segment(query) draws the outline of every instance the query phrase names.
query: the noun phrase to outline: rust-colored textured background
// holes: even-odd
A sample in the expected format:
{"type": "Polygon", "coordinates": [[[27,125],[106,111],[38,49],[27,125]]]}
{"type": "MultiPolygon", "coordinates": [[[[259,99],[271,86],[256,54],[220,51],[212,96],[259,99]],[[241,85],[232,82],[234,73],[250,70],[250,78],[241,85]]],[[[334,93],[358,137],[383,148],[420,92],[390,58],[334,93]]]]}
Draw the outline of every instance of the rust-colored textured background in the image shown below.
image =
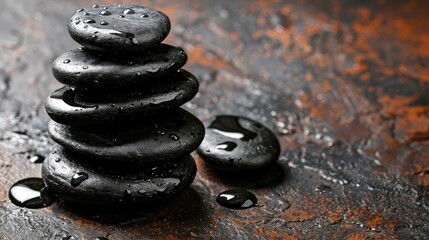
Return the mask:
{"type": "Polygon", "coordinates": [[[157,207],[132,211],[97,212],[55,204],[47,208],[37,210],[21,209],[10,203],[7,196],[8,187],[21,178],[40,176],[40,164],[32,164],[27,158],[36,155],[46,156],[54,146],[46,133],[48,118],[42,106],[49,92],[61,86],[51,76],[50,64],[59,54],[78,46],[68,35],[65,24],[76,9],[98,3],[114,3],[114,1],[1,0],[0,6],[0,239],[91,239],[103,235],[110,239],[175,238],[230,239],[303,239],[352,239],[373,238],[424,239],[429,236],[429,26],[429,3],[425,1],[285,1],[277,0],[243,1],[190,1],[120,1],[155,7],[170,16],[173,25],[167,43],[183,46],[190,58],[186,68],[194,73],[201,83],[199,96],[184,106],[203,120],[220,112],[244,115],[262,122],[275,131],[281,141],[282,152],[278,165],[254,175],[223,174],[207,168],[197,156],[198,174],[191,188],[172,201],[157,207]],[[256,194],[259,200],[258,207],[240,211],[226,209],[215,203],[217,193],[230,188],[247,188],[256,194]]]}

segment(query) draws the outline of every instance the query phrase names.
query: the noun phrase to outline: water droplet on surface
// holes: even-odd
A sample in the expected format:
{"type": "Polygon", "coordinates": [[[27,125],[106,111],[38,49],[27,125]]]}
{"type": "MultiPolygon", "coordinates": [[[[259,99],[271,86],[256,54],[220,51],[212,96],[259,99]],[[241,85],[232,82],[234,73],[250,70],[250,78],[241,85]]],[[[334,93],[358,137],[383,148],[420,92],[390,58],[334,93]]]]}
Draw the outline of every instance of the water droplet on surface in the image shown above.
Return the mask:
{"type": "Polygon", "coordinates": [[[181,138],[175,134],[171,134],[169,135],[170,139],[171,139],[175,141],[177,141],[181,138]]]}
{"type": "Polygon", "coordinates": [[[108,11],[103,11],[99,14],[102,15],[107,16],[112,14],[108,11]]]}
{"type": "Polygon", "coordinates": [[[245,141],[247,141],[251,140],[257,136],[257,133],[250,130],[246,129],[241,125],[239,121],[239,117],[233,116],[216,116],[215,120],[207,127],[212,129],[216,132],[227,137],[238,139],[245,141]]]}
{"type": "Polygon", "coordinates": [[[219,194],[216,200],[219,204],[225,207],[233,209],[244,209],[249,208],[253,206],[257,203],[257,199],[255,195],[252,193],[246,190],[238,189],[232,189],[223,192],[219,194]]]}
{"type": "Polygon", "coordinates": [[[87,12],[83,13],[83,15],[87,16],[91,14],[88,13],[87,12]]]}
{"type": "Polygon", "coordinates": [[[62,62],[65,64],[67,64],[71,62],[69,59],[66,59],[62,62]]]}
{"type": "Polygon", "coordinates": [[[146,18],[150,16],[146,14],[145,14],[140,15],[141,18],[146,18]]]}
{"type": "Polygon", "coordinates": [[[136,12],[134,10],[127,8],[129,9],[126,9],[122,12],[125,14],[133,14],[136,12]]]}
{"type": "Polygon", "coordinates": [[[99,237],[95,238],[95,240],[110,240],[108,238],[104,237],[99,237]]]}
{"type": "Polygon", "coordinates": [[[81,9],[76,10],[76,13],[84,11],[85,10],[81,8],[81,9]]]}
{"type": "Polygon", "coordinates": [[[81,184],[81,183],[89,178],[88,174],[87,174],[83,172],[79,172],[77,173],[72,177],[71,181],[71,185],[74,187],[76,187],[81,184]]]}
{"type": "Polygon", "coordinates": [[[58,162],[62,161],[61,160],[61,158],[57,158],[53,161],[58,162]]]}
{"type": "Polygon", "coordinates": [[[35,164],[39,163],[43,163],[43,162],[45,159],[45,157],[37,154],[33,156],[29,159],[31,163],[37,163],[35,164]]]}
{"type": "Polygon", "coordinates": [[[100,25],[108,25],[108,23],[104,21],[100,22],[100,25]]]}
{"type": "Polygon", "coordinates": [[[93,8],[99,8],[99,5],[96,5],[96,4],[91,7],[93,8]]]}
{"type": "Polygon", "coordinates": [[[80,23],[80,20],[79,20],[74,23],[77,25],[80,23]]]}
{"type": "Polygon", "coordinates": [[[88,69],[88,66],[86,65],[81,67],[84,69],[88,69]]]}
{"type": "Polygon", "coordinates": [[[118,18],[124,18],[124,15],[118,15],[118,18]]]}
{"type": "Polygon", "coordinates": [[[322,185],[324,184],[317,186],[315,189],[316,192],[324,193],[332,190],[332,188],[330,186],[326,185],[322,185]]]}
{"type": "Polygon", "coordinates": [[[91,19],[87,19],[82,22],[86,23],[95,23],[95,20],[91,19]]]}
{"type": "Polygon", "coordinates": [[[228,142],[224,142],[217,145],[216,148],[218,150],[232,151],[233,150],[237,147],[237,144],[234,142],[226,141],[228,142]]]}
{"type": "Polygon", "coordinates": [[[54,202],[53,197],[47,196],[50,194],[47,190],[42,179],[40,178],[27,178],[21,180],[17,182],[10,188],[9,193],[9,198],[13,204],[18,205],[16,206],[34,209],[41,208],[48,206],[54,202]]]}

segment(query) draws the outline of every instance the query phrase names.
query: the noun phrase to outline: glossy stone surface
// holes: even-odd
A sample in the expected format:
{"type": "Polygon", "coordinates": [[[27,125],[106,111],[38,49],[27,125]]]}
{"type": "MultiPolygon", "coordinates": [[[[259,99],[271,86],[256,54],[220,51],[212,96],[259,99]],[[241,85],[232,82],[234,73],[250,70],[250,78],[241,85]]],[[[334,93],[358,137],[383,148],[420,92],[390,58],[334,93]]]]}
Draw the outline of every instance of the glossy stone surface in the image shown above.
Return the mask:
{"type": "Polygon", "coordinates": [[[155,9],[133,5],[121,5],[100,5],[96,8],[92,7],[79,10],[71,17],[68,23],[68,30],[70,35],[75,41],[84,46],[97,51],[124,52],[134,53],[143,51],[161,42],[168,34],[170,30],[170,22],[168,17],[155,9]]]}
{"type": "Polygon", "coordinates": [[[196,166],[193,158],[189,155],[176,159],[176,161],[168,163],[163,163],[153,167],[134,167],[128,168],[123,164],[117,167],[105,167],[101,165],[97,165],[87,164],[92,161],[82,155],[76,154],[59,147],[54,154],[53,152],[44,163],[42,169],[42,176],[47,187],[53,191],[62,199],[78,203],[100,205],[123,205],[149,203],[154,203],[174,196],[189,186],[195,177],[196,171],[196,166]],[[87,176],[78,184],[74,184],[77,175],[83,174],[87,176]]]}
{"type": "Polygon", "coordinates": [[[146,117],[146,115],[169,111],[169,109],[180,106],[190,100],[197,94],[199,86],[198,80],[190,73],[184,70],[180,70],[177,73],[164,77],[157,82],[138,87],[130,88],[115,92],[114,90],[110,91],[98,90],[75,89],[68,87],[64,87],[52,93],[48,98],[45,106],[50,118],[59,123],[75,126],[91,126],[103,124],[109,124],[133,120],[146,117]]]}
{"type": "Polygon", "coordinates": [[[132,124],[121,124],[107,128],[76,128],[50,121],[48,131],[53,140],[63,146],[88,156],[94,156],[96,161],[124,164],[152,164],[167,160],[175,159],[188,154],[196,149],[204,138],[204,126],[199,119],[181,108],[169,111],[166,115],[160,115],[142,120],[132,124]]]}
{"type": "Polygon", "coordinates": [[[155,80],[159,83],[159,77],[175,72],[183,66],[187,60],[187,56],[183,49],[164,44],[160,44],[155,48],[136,55],[132,55],[120,56],[103,53],[94,52],[84,48],[75,49],[65,53],[58,57],[52,64],[52,72],[56,79],[64,84],[77,87],[101,88],[110,87],[116,88],[122,86],[127,86],[145,83],[155,80]]]}
{"type": "Polygon", "coordinates": [[[54,201],[48,190],[47,190],[43,181],[41,178],[27,178],[19,181],[12,185],[12,186],[9,190],[9,198],[12,203],[20,207],[29,208],[33,209],[42,208],[51,205],[54,201]]]}
{"type": "Polygon", "coordinates": [[[255,195],[252,193],[246,190],[240,189],[232,189],[223,192],[219,194],[216,200],[219,204],[225,207],[233,209],[245,209],[249,208],[253,206],[257,203],[257,199],[255,195]]]}
{"type": "Polygon", "coordinates": [[[228,115],[219,115],[205,121],[206,133],[204,140],[197,150],[198,154],[208,163],[214,167],[225,170],[252,170],[260,168],[274,162],[278,159],[280,152],[280,145],[278,139],[271,130],[256,121],[243,117],[228,115]]]}

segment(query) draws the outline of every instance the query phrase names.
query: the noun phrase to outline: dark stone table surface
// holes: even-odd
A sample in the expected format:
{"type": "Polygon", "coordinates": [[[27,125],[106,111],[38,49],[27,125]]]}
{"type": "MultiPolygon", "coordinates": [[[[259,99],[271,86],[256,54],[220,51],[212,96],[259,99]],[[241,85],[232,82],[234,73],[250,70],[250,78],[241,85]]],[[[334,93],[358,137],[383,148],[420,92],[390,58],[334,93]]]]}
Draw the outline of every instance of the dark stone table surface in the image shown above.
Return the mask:
{"type": "Polygon", "coordinates": [[[92,239],[103,236],[109,239],[264,239],[428,239],[429,232],[429,1],[390,1],[384,0],[344,1],[297,1],[275,0],[244,1],[210,0],[146,1],[128,0],[121,3],[145,5],[161,10],[171,18],[172,30],[166,42],[184,47],[189,57],[186,67],[198,77],[201,83],[199,95],[184,106],[203,120],[218,114],[238,114],[260,121],[274,131],[280,140],[282,149],[278,164],[268,169],[250,174],[228,174],[209,169],[195,153],[198,170],[196,178],[190,188],[172,201],[154,207],[120,211],[113,209],[104,211],[60,204],[37,210],[19,208],[8,201],[8,190],[13,183],[23,178],[40,176],[41,165],[31,163],[31,157],[46,157],[55,145],[47,134],[48,117],[43,107],[48,93],[60,87],[51,74],[51,62],[63,52],[78,47],[67,33],[66,22],[77,8],[114,1],[19,0],[1,0],[0,5],[0,239],[92,239]],[[251,190],[258,198],[258,207],[240,211],[223,208],[215,202],[217,194],[232,187],[251,190]]]}

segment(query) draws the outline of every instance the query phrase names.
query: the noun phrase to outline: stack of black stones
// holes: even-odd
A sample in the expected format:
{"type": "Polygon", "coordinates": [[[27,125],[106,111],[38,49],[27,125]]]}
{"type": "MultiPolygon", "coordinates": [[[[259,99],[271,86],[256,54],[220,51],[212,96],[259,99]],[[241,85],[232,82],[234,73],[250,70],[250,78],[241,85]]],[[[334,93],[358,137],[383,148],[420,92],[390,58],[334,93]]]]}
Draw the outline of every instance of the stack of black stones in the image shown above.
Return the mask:
{"type": "Polygon", "coordinates": [[[49,125],[49,133],[53,140],[60,144],[44,163],[42,171],[43,179],[48,189],[60,198],[68,201],[87,204],[114,205],[157,202],[171,197],[179,193],[190,185],[196,174],[195,162],[190,153],[196,149],[204,138],[204,127],[200,120],[180,107],[196,95],[199,85],[197,79],[190,73],[180,68],[187,62],[187,55],[182,49],[161,43],[169,33],[170,21],[166,15],[154,9],[138,6],[114,5],[95,5],[86,9],[80,9],[71,17],[68,27],[71,37],[83,47],[69,51],[56,59],[53,64],[53,75],[64,87],[52,93],[47,99],[46,110],[52,120],[49,125]]]}

